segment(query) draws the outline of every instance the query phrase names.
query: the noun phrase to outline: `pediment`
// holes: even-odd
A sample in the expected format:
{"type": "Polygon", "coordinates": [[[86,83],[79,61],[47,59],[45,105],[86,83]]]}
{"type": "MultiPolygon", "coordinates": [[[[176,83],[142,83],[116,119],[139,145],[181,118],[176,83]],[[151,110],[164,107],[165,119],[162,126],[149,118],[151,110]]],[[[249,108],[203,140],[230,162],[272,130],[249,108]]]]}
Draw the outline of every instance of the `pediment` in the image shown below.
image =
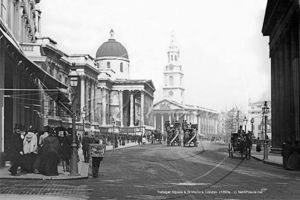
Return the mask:
{"type": "Polygon", "coordinates": [[[185,108],[182,105],[176,102],[174,102],[170,101],[166,99],[161,101],[160,101],[155,104],[153,109],[156,110],[173,110],[185,108]]]}

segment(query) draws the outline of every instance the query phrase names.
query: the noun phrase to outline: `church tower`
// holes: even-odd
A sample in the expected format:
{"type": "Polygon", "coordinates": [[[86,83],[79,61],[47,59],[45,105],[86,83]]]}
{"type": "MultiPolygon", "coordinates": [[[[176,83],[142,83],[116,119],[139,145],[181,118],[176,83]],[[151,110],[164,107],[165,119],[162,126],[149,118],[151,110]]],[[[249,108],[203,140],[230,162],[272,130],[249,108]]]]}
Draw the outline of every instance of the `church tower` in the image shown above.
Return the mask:
{"type": "Polygon", "coordinates": [[[179,47],[177,46],[175,38],[173,34],[172,35],[171,42],[167,53],[168,57],[168,64],[164,69],[164,77],[163,96],[164,98],[172,100],[177,102],[178,103],[183,104],[184,102],[184,97],[183,78],[184,74],[182,70],[182,66],[179,63],[179,58],[180,54],[179,47]]]}

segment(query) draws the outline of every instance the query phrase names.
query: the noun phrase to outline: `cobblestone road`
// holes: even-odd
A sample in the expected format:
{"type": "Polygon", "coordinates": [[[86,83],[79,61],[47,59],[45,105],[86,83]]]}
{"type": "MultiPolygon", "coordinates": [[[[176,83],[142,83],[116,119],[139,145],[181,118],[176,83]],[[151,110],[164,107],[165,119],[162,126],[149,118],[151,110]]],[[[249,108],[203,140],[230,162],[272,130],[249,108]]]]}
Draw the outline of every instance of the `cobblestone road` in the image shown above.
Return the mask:
{"type": "Polygon", "coordinates": [[[107,153],[105,158],[101,165],[101,170],[100,177],[96,179],[68,180],[46,180],[42,181],[38,180],[1,180],[0,195],[6,199],[102,199],[299,199],[300,195],[300,172],[287,171],[275,166],[264,164],[253,159],[247,160],[242,160],[238,158],[228,158],[226,151],[228,145],[208,142],[196,147],[168,147],[165,145],[145,145],[117,151],[112,151],[107,153]]]}

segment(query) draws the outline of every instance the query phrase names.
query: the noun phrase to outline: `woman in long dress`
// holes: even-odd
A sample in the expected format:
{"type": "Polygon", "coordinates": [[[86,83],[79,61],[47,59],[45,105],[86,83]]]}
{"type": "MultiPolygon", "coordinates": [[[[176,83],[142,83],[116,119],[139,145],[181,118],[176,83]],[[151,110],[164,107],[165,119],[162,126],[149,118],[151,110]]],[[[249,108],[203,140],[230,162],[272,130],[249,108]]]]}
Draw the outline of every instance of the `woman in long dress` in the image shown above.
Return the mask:
{"type": "Polygon", "coordinates": [[[295,141],[295,143],[292,148],[292,153],[288,160],[287,164],[286,165],[286,169],[291,170],[300,170],[300,145],[299,141],[295,141]]]}
{"type": "Polygon", "coordinates": [[[39,172],[42,174],[49,176],[57,176],[58,174],[58,165],[60,161],[61,157],[62,150],[58,140],[55,136],[54,133],[55,132],[51,130],[50,133],[50,135],[44,139],[43,149],[42,151],[40,164],[39,168],[39,172]]]}

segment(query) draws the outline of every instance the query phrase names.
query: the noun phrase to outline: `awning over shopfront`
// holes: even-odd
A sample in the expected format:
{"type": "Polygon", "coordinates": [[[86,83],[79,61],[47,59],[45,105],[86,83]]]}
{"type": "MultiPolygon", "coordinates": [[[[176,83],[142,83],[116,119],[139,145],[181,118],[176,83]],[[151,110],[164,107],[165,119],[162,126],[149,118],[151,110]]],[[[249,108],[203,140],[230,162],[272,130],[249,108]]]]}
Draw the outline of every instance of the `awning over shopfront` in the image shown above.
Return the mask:
{"type": "Polygon", "coordinates": [[[64,110],[69,114],[71,114],[70,105],[69,106],[70,101],[68,97],[67,90],[68,87],[50,75],[44,70],[39,66],[29,59],[24,53],[20,45],[16,41],[13,36],[5,26],[1,20],[0,27],[0,38],[6,40],[6,44],[5,49],[12,57],[14,59],[18,62],[18,67],[27,75],[29,80],[35,81],[39,80],[44,89],[51,98],[64,110]]]}

